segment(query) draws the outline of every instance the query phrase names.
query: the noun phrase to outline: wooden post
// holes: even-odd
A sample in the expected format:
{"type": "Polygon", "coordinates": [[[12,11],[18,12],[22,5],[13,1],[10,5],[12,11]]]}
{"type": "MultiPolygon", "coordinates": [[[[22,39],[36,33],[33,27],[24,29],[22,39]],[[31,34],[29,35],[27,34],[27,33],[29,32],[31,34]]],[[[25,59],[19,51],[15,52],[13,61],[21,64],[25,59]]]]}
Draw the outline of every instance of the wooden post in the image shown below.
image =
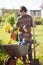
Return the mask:
{"type": "Polygon", "coordinates": [[[36,59],[36,55],[35,44],[36,43],[35,38],[35,26],[34,17],[34,13],[30,14],[32,15],[33,21],[33,34],[34,46],[34,59],[36,59]]]}

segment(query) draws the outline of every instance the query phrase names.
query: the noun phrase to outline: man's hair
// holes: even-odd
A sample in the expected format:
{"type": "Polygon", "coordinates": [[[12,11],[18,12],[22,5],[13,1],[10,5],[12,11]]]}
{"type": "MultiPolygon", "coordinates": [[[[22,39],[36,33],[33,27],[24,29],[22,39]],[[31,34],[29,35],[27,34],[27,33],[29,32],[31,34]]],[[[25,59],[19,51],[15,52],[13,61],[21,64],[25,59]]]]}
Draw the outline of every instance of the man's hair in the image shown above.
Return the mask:
{"type": "Polygon", "coordinates": [[[24,6],[22,6],[20,7],[22,11],[27,12],[27,8],[24,6]]]}

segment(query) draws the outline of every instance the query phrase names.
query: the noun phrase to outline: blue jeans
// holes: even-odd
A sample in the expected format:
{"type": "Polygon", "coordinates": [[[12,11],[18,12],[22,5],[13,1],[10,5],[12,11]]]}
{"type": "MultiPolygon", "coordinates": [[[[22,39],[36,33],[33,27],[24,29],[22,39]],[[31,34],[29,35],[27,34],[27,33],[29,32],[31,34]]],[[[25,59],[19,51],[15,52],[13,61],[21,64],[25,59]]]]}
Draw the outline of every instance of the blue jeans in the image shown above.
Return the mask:
{"type": "Polygon", "coordinates": [[[23,41],[22,40],[20,44],[19,42],[19,45],[27,45],[27,42],[23,41]]]}
{"type": "Polygon", "coordinates": [[[27,45],[27,42],[23,41],[21,37],[20,38],[20,34],[18,34],[18,37],[19,45],[27,45]]]}
{"type": "Polygon", "coordinates": [[[22,39],[19,33],[18,35],[18,39],[19,45],[22,41],[22,39]]]}

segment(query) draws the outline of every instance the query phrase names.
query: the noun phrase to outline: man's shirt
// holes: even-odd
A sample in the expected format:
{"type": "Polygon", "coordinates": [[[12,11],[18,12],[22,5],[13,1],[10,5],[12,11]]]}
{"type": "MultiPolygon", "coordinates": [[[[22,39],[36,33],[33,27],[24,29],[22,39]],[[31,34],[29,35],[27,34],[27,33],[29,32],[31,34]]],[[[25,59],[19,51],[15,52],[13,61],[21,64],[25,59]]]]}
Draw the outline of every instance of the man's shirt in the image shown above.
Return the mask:
{"type": "Polygon", "coordinates": [[[17,24],[16,24],[19,29],[19,31],[23,33],[24,36],[25,31],[24,33],[23,26],[25,25],[29,25],[30,27],[29,31],[30,31],[29,33],[28,31],[28,34],[31,33],[31,26],[32,28],[33,26],[33,21],[31,16],[30,15],[26,15],[24,16],[20,16],[17,21],[17,24]]]}

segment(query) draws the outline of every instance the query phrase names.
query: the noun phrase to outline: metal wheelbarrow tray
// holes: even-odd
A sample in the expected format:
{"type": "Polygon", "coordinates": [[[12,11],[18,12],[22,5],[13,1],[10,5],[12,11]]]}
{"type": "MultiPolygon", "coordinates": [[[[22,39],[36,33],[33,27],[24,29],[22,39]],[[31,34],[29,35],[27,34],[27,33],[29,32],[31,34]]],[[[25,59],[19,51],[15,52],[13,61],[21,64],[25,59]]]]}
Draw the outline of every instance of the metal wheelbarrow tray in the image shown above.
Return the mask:
{"type": "Polygon", "coordinates": [[[28,52],[28,45],[16,45],[8,44],[6,45],[1,45],[2,47],[6,52],[7,53],[9,53],[7,54],[11,56],[20,57],[26,55],[28,52]]]}

